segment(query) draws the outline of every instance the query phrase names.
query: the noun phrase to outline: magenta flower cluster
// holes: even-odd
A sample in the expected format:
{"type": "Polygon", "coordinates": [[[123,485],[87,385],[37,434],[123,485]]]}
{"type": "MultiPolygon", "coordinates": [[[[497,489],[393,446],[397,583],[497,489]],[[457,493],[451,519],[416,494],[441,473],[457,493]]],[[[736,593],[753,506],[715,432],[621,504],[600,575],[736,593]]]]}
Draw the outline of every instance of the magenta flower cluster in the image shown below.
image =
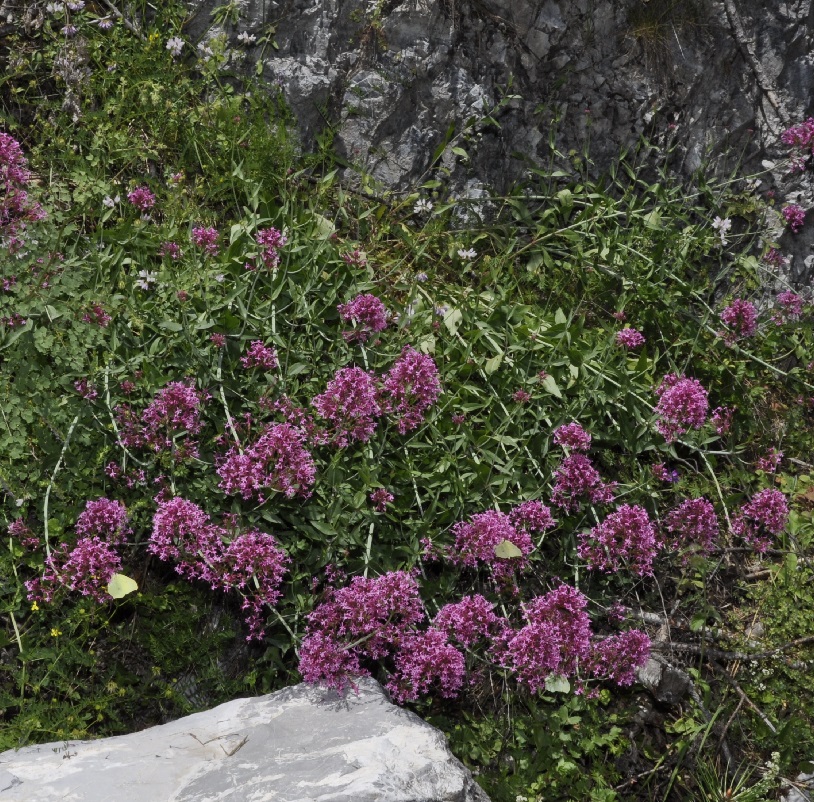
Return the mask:
{"type": "Polygon", "coordinates": [[[26,189],[32,175],[27,168],[27,161],[23,155],[19,142],[6,133],[0,133],[0,234],[4,245],[10,253],[16,253],[23,247],[27,228],[29,223],[43,220],[46,215],[41,205],[31,200],[26,189]]]}
{"type": "Polygon", "coordinates": [[[282,232],[272,226],[271,228],[263,229],[258,230],[256,236],[257,242],[261,249],[260,256],[264,264],[268,268],[273,269],[277,268],[280,262],[280,256],[279,249],[283,247],[287,242],[287,237],[282,232]]]}
{"type": "Polygon", "coordinates": [[[719,435],[724,434],[729,431],[735,410],[736,409],[724,406],[719,406],[714,409],[711,416],[710,421],[715,430],[719,435]]]}
{"type": "Polygon", "coordinates": [[[22,518],[18,518],[11,522],[7,528],[8,534],[13,538],[15,538],[24,549],[29,550],[38,548],[40,544],[40,540],[32,531],[22,518]]]}
{"type": "Polygon", "coordinates": [[[626,565],[637,576],[652,575],[652,564],[661,546],[654,527],[645,509],[638,505],[623,504],[607,516],[605,520],[587,532],[580,533],[578,551],[579,556],[588,562],[589,568],[606,572],[616,572],[626,565]]]}
{"type": "Polygon", "coordinates": [[[656,390],[656,395],[660,398],[654,410],[659,418],[656,424],[656,429],[669,443],[691,428],[700,429],[705,423],[709,408],[708,393],[698,380],[684,377],[679,377],[674,374],[667,374],[663,379],[661,384],[656,390]]]}
{"type": "Polygon", "coordinates": [[[305,447],[306,436],[303,430],[288,423],[267,425],[261,436],[241,453],[237,447],[231,447],[216,470],[221,479],[219,487],[228,494],[240,493],[245,500],[254,497],[262,504],[265,500],[265,491],[270,490],[282,493],[287,498],[292,498],[296,495],[307,498],[315,481],[316,467],[310,452],[305,447]]]}
{"type": "Polygon", "coordinates": [[[803,298],[799,295],[790,291],[785,291],[777,295],[777,307],[772,317],[773,322],[778,325],[788,322],[797,321],[801,317],[803,310],[803,298]]]}
{"type": "Polygon", "coordinates": [[[147,549],[164,561],[175,562],[175,570],[184,577],[206,581],[212,588],[226,591],[235,590],[243,596],[244,619],[250,630],[246,640],[261,639],[264,635],[264,606],[274,607],[281,596],[280,588],[290,560],[273,536],[256,530],[241,532],[237,529],[235,518],[230,521],[232,529],[212,524],[208,515],[195,503],[179,497],[175,497],[159,504],[153,519],[153,528],[147,549]]]}
{"type": "Polygon", "coordinates": [[[781,141],[791,148],[803,152],[801,153],[792,151],[790,158],[790,172],[804,172],[806,165],[806,157],[810,155],[814,147],[814,118],[810,118],[798,124],[791,126],[781,134],[781,141]]]}
{"type": "Polygon", "coordinates": [[[154,206],[156,202],[156,196],[145,186],[141,186],[134,189],[127,194],[127,198],[130,203],[142,212],[146,212],[154,206]]]}
{"type": "Polygon", "coordinates": [[[757,310],[753,303],[740,299],[736,299],[723,310],[720,316],[722,321],[729,329],[728,340],[751,337],[757,332],[757,310]]]}
{"type": "Polygon", "coordinates": [[[574,451],[583,451],[587,452],[590,448],[592,438],[590,434],[575,422],[558,427],[555,431],[553,437],[553,441],[558,445],[569,448],[574,451]]]}
{"type": "Polygon", "coordinates": [[[193,227],[191,234],[191,239],[194,245],[203,251],[206,255],[213,256],[217,255],[219,251],[218,241],[219,233],[214,227],[200,227],[193,227]]]}
{"type": "Polygon", "coordinates": [[[756,468],[767,473],[775,473],[779,467],[783,459],[784,453],[772,447],[761,457],[756,462],[756,468]]]}
{"type": "Polygon", "coordinates": [[[392,503],[395,496],[384,488],[379,488],[369,495],[374,505],[376,511],[381,513],[385,512],[388,504],[392,503]]]}
{"type": "Polygon", "coordinates": [[[437,366],[431,357],[416,350],[408,345],[384,377],[381,393],[381,403],[383,411],[394,417],[399,433],[403,434],[416,428],[423,422],[426,411],[433,406],[441,392],[441,383],[437,366]]]}
{"type": "Polygon", "coordinates": [[[82,321],[100,326],[102,328],[106,328],[112,320],[112,316],[106,312],[104,308],[98,304],[93,304],[89,310],[83,314],[82,321]]]}
{"type": "Polygon", "coordinates": [[[507,579],[516,570],[523,570],[527,564],[526,556],[532,551],[533,545],[527,530],[515,528],[510,516],[498,511],[491,510],[473,515],[468,521],[456,523],[452,528],[452,533],[456,540],[448,555],[453,563],[475,568],[481,565],[489,566],[496,579],[507,579]],[[519,549],[521,556],[512,558],[498,558],[494,550],[504,541],[508,541],[519,549]]]}
{"type": "Polygon", "coordinates": [[[665,528],[674,538],[670,545],[672,549],[681,550],[694,549],[706,555],[715,547],[719,534],[719,522],[713,506],[707,499],[702,497],[694,499],[687,499],[669,512],[665,519],[665,528]]]}
{"type": "Polygon", "coordinates": [[[535,500],[521,503],[510,511],[509,516],[512,525],[518,529],[530,532],[543,533],[556,525],[550,509],[539,501],[535,500]]]}
{"type": "Polygon", "coordinates": [[[583,502],[588,501],[593,504],[608,504],[614,500],[615,482],[605,483],[589,458],[583,454],[578,453],[567,456],[556,469],[554,475],[555,481],[551,496],[552,503],[568,511],[573,511],[583,502]]]}
{"type": "Polygon", "coordinates": [[[276,349],[265,346],[261,340],[252,341],[245,354],[240,360],[241,364],[244,368],[249,369],[256,367],[260,367],[266,370],[271,370],[277,368],[279,364],[276,349]]]}
{"type": "Polygon", "coordinates": [[[658,463],[651,466],[651,470],[652,474],[657,480],[669,483],[674,483],[680,480],[680,476],[677,470],[668,470],[664,463],[658,463]]]}
{"type": "Polygon", "coordinates": [[[789,514],[789,507],[787,499],[783,493],[772,488],[768,488],[757,493],[747,504],[743,505],[733,519],[732,524],[732,530],[734,534],[740,537],[749,545],[761,552],[765,551],[769,546],[771,541],[766,535],[778,535],[784,530],[788,522],[789,514]]]}
{"type": "Polygon", "coordinates": [[[77,520],[75,527],[77,534],[83,537],[99,537],[113,545],[121,545],[132,532],[126,507],[121,502],[103,497],[94,501],[90,500],[86,502],[85,508],[77,520]]]}
{"type": "Polygon", "coordinates": [[[340,448],[345,448],[354,441],[365,442],[370,439],[376,428],[377,418],[382,412],[377,399],[376,379],[374,375],[356,366],[340,369],[329,383],[325,391],[312,399],[312,404],[321,418],[328,422],[330,429],[330,442],[340,448]]]}
{"type": "Polygon", "coordinates": [[[389,314],[383,302],[377,297],[371,294],[360,294],[347,303],[338,305],[339,317],[345,322],[352,323],[354,330],[342,332],[344,339],[349,342],[365,342],[374,334],[382,331],[387,327],[389,314]]]}
{"type": "Polygon", "coordinates": [[[641,347],[646,341],[644,336],[636,328],[627,327],[616,333],[615,340],[616,344],[632,350],[641,347]]]}
{"type": "Polygon", "coordinates": [[[126,445],[146,446],[156,452],[172,451],[178,459],[197,456],[197,443],[191,436],[178,445],[174,437],[183,431],[192,436],[198,434],[204,425],[201,419],[202,406],[207,394],[195,389],[193,379],[183,381],[171,382],[161,389],[142,414],[140,431],[128,426],[126,445]]]}
{"type": "Polygon", "coordinates": [[[804,225],[806,213],[802,207],[796,204],[790,204],[782,208],[781,213],[789,229],[794,233],[798,233],[804,225]]]}
{"type": "Polygon", "coordinates": [[[459,602],[446,604],[437,613],[432,623],[433,627],[445,633],[448,637],[457,641],[466,648],[471,648],[478,642],[497,634],[503,629],[502,620],[493,611],[494,605],[479,593],[471,596],[465,596],[459,602]]]}

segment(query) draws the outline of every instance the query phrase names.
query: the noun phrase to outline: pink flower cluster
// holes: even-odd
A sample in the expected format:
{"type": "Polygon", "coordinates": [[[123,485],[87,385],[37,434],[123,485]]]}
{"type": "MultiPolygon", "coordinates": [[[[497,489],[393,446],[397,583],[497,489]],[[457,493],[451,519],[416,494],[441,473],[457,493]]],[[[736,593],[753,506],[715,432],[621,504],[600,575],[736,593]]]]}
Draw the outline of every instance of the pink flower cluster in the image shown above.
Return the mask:
{"type": "Polygon", "coordinates": [[[240,493],[245,500],[255,496],[261,504],[265,501],[264,491],[268,489],[282,493],[289,499],[297,495],[307,498],[315,481],[316,467],[310,452],[305,448],[305,434],[302,429],[286,423],[268,425],[261,436],[242,453],[235,447],[231,448],[216,471],[221,478],[219,487],[228,494],[240,493]]]}
{"type": "Polygon", "coordinates": [[[729,431],[735,410],[736,409],[724,406],[719,406],[714,409],[711,416],[710,421],[718,435],[723,434],[729,431]]]}
{"type": "Polygon", "coordinates": [[[579,538],[578,555],[589,563],[589,568],[606,572],[614,572],[619,570],[626,564],[631,571],[638,576],[651,575],[653,561],[661,545],[646,510],[642,506],[623,504],[603,521],[588,532],[581,532],[579,538]]]}
{"type": "Polygon", "coordinates": [[[256,367],[260,367],[266,370],[271,370],[277,368],[279,364],[276,350],[265,346],[262,341],[256,340],[251,343],[245,354],[240,360],[243,367],[249,369],[256,367]]]}
{"type": "Polygon", "coordinates": [[[798,233],[804,225],[806,212],[802,207],[796,204],[790,204],[782,208],[781,212],[790,230],[794,233],[798,233]]]}
{"type": "Polygon", "coordinates": [[[22,518],[18,518],[11,522],[8,526],[7,530],[9,535],[17,540],[23,548],[28,550],[37,548],[40,544],[40,539],[35,535],[22,518]]]}
{"type": "Polygon", "coordinates": [[[349,342],[365,342],[374,334],[384,330],[387,326],[389,314],[383,302],[377,297],[371,294],[360,294],[347,303],[338,305],[339,316],[343,321],[351,323],[355,328],[351,331],[342,332],[344,339],[349,342]]]}
{"type": "Polygon", "coordinates": [[[121,571],[121,559],[110,545],[97,536],[81,538],[73,547],[63,542],[46,560],[42,576],[25,582],[29,600],[51,602],[59,589],[64,588],[92,598],[100,604],[112,600],[106,588],[113,575],[121,571]]]}
{"type": "Polygon", "coordinates": [[[74,381],[74,388],[83,398],[89,401],[95,400],[98,396],[98,392],[94,384],[86,378],[82,378],[74,381]]]}
{"type": "Polygon", "coordinates": [[[395,496],[384,488],[379,488],[370,494],[370,499],[374,504],[376,511],[381,513],[385,512],[388,504],[392,503],[395,496]]]}
{"type": "Polygon", "coordinates": [[[359,664],[362,658],[377,660],[386,656],[403,641],[405,630],[409,630],[426,617],[415,578],[406,572],[390,572],[376,578],[354,577],[349,586],[336,590],[330,589],[326,598],[308,617],[306,633],[301,645],[299,670],[306,682],[320,682],[342,691],[346,687],[349,675],[366,675],[370,673],[359,664]]]}
{"type": "Polygon", "coordinates": [[[675,536],[671,544],[672,549],[683,550],[689,547],[694,548],[704,554],[708,553],[715,547],[719,534],[719,522],[713,506],[707,499],[702,497],[694,499],[687,499],[668,513],[665,519],[665,526],[668,532],[675,536]]]}
{"type": "Polygon", "coordinates": [[[191,232],[191,240],[196,247],[202,250],[206,255],[213,256],[217,255],[219,251],[219,247],[217,243],[219,232],[214,227],[194,227],[191,232]]]}
{"type": "Polygon", "coordinates": [[[433,627],[446,633],[448,637],[458,641],[462,645],[467,648],[474,646],[477,642],[496,634],[503,630],[505,621],[497,616],[493,611],[494,605],[479,593],[471,596],[466,596],[456,603],[450,603],[441,608],[432,622],[433,627]]]}
{"type": "Polygon", "coordinates": [[[475,568],[481,565],[489,566],[497,580],[506,580],[517,570],[524,570],[527,564],[526,556],[532,551],[533,545],[528,532],[524,529],[517,530],[509,515],[495,510],[490,510],[485,512],[473,515],[469,521],[456,523],[451,530],[456,540],[448,555],[453,563],[475,568]],[[520,550],[522,556],[511,558],[498,558],[494,549],[504,541],[508,541],[520,550]]]}
{"type": "Polygon", "coordinates": [[[583,451],[587,452],[590,448],[592,438],[590,434],[575,422],[558,427],[555,431],[553,437],[553,441],[558,445],[566,447],[574,451],[583,451]]]}
{"type": "Polygon", "coordinates": [[[75,527],[77,534],[84,537],[98,536],[113,545],[121,545],[132,532],[130,527],[127,509],[121,502],[103,497],[94,501],[90,500],[86,502],[85,508],[77,520],[75,527]]]}
{"type": "Polygon", "coordinates": [[[777,308],[772,317],[773,322],[777,325],[781,325],[786,322],[797,321],[801,317],[803,310],[803,298],[799,295],[790,291],[781,292],[777,297],[777,308]]]}
{"type": "Polygon", "coordinates": [[[142,212],[146,212],[154,206],[156,202],[156,196],[145,186],[141,186],[131,191],[127,194],[127,198],[130,203],[142,212]]]}
{"type": "Polygon", "coordinates": [[[164,560],[176,563],[176,572],[190,579],[199,579],[209,583],[212,589],[237,590],[243,597],[242,607],[249,630],[247,640],[262,639],[264,632],[263,606],[274,607],[281,596],[280,585],[291,561],[273,536],[256,530],[239,532],[232,517],[232,530],[211,523],[209,516],[196,504],[180,497],[175,497],[159,504],[153,519],[153,527],[147,550],[164,560]]]}
{"type": "Polygon", "coordinates": [[[111,315],[107,313],[101,305],[97,304],[93,304],[90,310],[84,313],[82,319],[83,322],[95,324],[103,328],[108,326],[112,319],[111,315]]]}
{"type": "Polygon", "coordinates": [[[615,482],[605,483],[589,458],[582,454],[572,454],[564,459],[554,473],[555,482],[551,496],[552,503],[568,511],[574,511],[582,501],[587,500],[594,504],[610,504],[614,499],[615,482]]]}
{"type": "Polygon", "coordinates": [[[735,339],[751,337],[757,332],[757,310],[753,303],[740,299],[735,299],[730,305],[723,310],[720,317],[723,323],[729,328],[730,332],[726,339],[731,342],[735,339]]]}
{"type": "Polygon", "coordinates": [[[617,332],[615,339],[616,344],[631,349],[636,349],[643,345],[646,341],[644,336],[637,329],[628,327],[617,332]]]}
{"type": "Polygon", "coordinates": [[[438,368],[431,357],[416,350],[410,346],[405,346],[400,356],[384,377],[381,393],[381,403],[383,411],[395,417],[398,431],[403,434],[416,428],[423,422],[425,413],[436,401],[441,392],[441,384],[438,368]]]}
{"type": "Polygon", "coordinates": [[[645,665],[649,658],[651,650],[651,642],[647,634],[639,630],[630,630],[617,635],[608,637],[594,644],[586,663],[587,670],[596,677],[614,681],[617,685],[624,686],[630,685],[634,681],[637,669],[645,665]]]}
{"type": "Polygon", "coordinates": [[[781,134],[781,141],[791,148],[795,148],[803,151],[803,154],[792,152],[790,156],[790,172],[804,172],[806,165],[806,158],[814,149],[814,118],[809,118],[801,123],[791,126],[781,134]]]}
{"type": "Polygon", "coordinates": [[[654,478],[664,482],[673,483],[679,481],[680,476],[677,470],[673,470],[671,471],[667,469],[664,463],[659,463],[652,465],[651,470],[654,478]]]}
{"type": "Polygon", "coordinates": [[[178,260],[184,255],[180,247],[177,243],[170,241],[166,241],[161,246],[158,252],[158,256],[162,258],[168,256],[174,261],[178,260]]]}
{"type": "Polygon", "coordinates": [[[765,455],[757,460],[756,465],[757,469],[761,470],[767,473],[775,473],[782,461],[784,453],[772,447],[768,449],[765,455]]]}
{"type": "Polygon", "coordinates": [[[542,533],[554,527],[556,523],[550,509],[536,500],[521,503],[510,511],[509,516],[511,522],[517,529],[532,532],[542,533]]]}
{"type": "Polygon", "coordinates": [[[141,416],[141,431],[127,433],[134,441],[124,444],[142,445],[150,448],[157,453],[172,450],[178,459],[197,456],[197,442],[192,438],[187,438],[180,446],[175,443],[175,435],[184,431],[189,435],[196,435],[202,429],[201,410],[206,394],[195,389],[193,380],[189,379],[185,381],[171,382],[159,391],[141,416]]]}
{"type": "Polygon", "coordinates": [[[331,428],[329,441],[340,448],[346,448],[352,441],[367,442],[376,429],[376,419],[381,413],[381,408],[377,400],[377,392],[375,376],[356,366],[339,369],[328,385],[325,392],[314,397],[311,402],[321,418],[327,421],[331,428]]]}
{"type": "Polygon", "coordinates": [[[788,501],[782,492],[769,488],[757,493],[747,504],[743,505],[732,521],[732,530],[734,534],[741,537],[747,544],[752,546],[758,551],[763,552],[770,546],[770,540],[763,534],[778,535],[783,531],[788,523],[789,513],[788,501]]]}
{"type": "Polygon", "coordinates": [[[256,236],[258,245],[261,247],[261,258],[264,264],[268,268],[273,269],[277,268],[280,262],[280,258],[279,249],[283,247],[287,242],[287,237],[282,232],[275,228],[259,229],[256,236]]]}
{"type": "Polygon", "coordinates": [[[405,636],[394,659],[394,672],[386,686],[395,702],[402,703],[415,700],[435,686],[442,697],[453,698],[457,696],[463,684],[466,669],[464,655],[448,642],[446,635],[437,629],[430,628],[422,632],[411,632],[405,636]]]}
{"type": "Polygon", "coordinates": [[[10,253],[16,253],[23,247],[25,234],[28,223],[43,220],[46,215],[41,205],[30,200],[26,187],[32,175],[27,168],[27,161],[23,155],[19,142],[6,133],[0,133],[0,235],[3,239],[3,243],[10,253]]]}
{"type": "Polygon", "coordinates": [[[661,384],[656,390],[656,395],[660,398],[654,410],[660,419],[656,422],[656,428],[669,443],[691,428],[700,429],[705,423],[709,407],[707,391],[698,380],[684,377],[680,378],[674,374],[667,374],[663,379],[661,384]]]}
{"type": "Polygon", "coordinates": [[[580,662],[589,656],[591,649],[591,633],[590,620],[585,610],[588,600],[579,590],[564,584],[544,595],[534,599],[522,610],[527,624],[517,631],[509,629],[505,630],[496,650],[505,666],[516,672],[519,681],[526,685],[532,693],[545,688],[545,680],[552,675],[575,675],[580,662]]]}

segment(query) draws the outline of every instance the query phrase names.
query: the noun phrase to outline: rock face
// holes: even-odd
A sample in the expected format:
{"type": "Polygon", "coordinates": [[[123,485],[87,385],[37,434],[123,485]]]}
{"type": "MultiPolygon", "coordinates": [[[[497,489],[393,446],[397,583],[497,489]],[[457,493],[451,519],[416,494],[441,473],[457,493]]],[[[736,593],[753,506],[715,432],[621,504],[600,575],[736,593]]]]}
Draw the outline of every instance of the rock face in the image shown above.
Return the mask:
{"type": "MultiPolygon", "coordinates": [[[[211,14],[223,0],[188,0],[192,15],[184,33],[196,44],[216,35],[227,38],[232,66],[259,74],[282,89],[297,118],[307,148],[320,132],[331,131],[333,150],[377,181],[380,188],[404,192],[437,177],[458,197],[481,198],[486,189],[500,193],[529,175],[529,168],[549,165],[553,146],[562,153],[561,163],[590,154],[589,170],[599,173],[644,134],[662,154],[669,151],[672,167],[690,173],[707,164],[724,175],[742,161],[742,171],[763,172],[761,191],[776,188],[778,201],[814,206],[812,173],[788,177],[778,136],[786,127],[814,113],[814,0],[772,3],[755,0],[381,0],[235,0],[241,16],[236,23],[211,14]]],[[[801,235],[783,237],[783,252],[795,257],[788,277],[797,285],[814,270],[813,235],[805,229],[801,235]]],[[[784,230],[778,215],[776,233],[784,230]]]]}
{"type": "MultiPolygon", "coordinates": [[[[452,125],[455,137],[466,131],[468,159],[448,153],[445,162],[461,182],[488,184],[500,190],[523,175],[530,160],[547,159],[549,137],[566,149],[587,147],[600,168],[645,133],[680,144],[685,169],[695,170],[707,154],[729,145],[756,157],[764,143],[775,143],[782,128],[812,112],[810,88],[814,77],[812,0],[769,4],[753,0],[622,0],[612,3],[580,0],[240,0],[241,19],[225,31],[237,61],[244,58],[247,68],[259,67],[268,81],[280,82],[307,139],[328,126],[335,129],[337,149],[389,187],[403,188],[421,178],[452,125]],[[494,113],[500,127],[479,124],[507,93],[516,96],[494,113]],[[247,46],[236,37],[247,32],[259,40],[247,46]],[[262,45],[262,36],[270,31],[276,49],[262,45]]],[[[195,41],[212,35],[211,13],[222,0],[189,0],[194,15],[185,32],[195,41]]]]}
{"type": "Polygon", "coordinates": [[[392,705],[376,681],[361,679],[358,696],[351,691],[344,697],[302,684],[264,697],[236,700],[207,711],[137,733],[94,741],[51,743],[0,754],[0,799],[4,802],[46,802],[69,799],[73,802],[211,802],[272,800],[279,802],[489,802],[468,771],[450,754],[442,734],[410,712],[392,705]]]}

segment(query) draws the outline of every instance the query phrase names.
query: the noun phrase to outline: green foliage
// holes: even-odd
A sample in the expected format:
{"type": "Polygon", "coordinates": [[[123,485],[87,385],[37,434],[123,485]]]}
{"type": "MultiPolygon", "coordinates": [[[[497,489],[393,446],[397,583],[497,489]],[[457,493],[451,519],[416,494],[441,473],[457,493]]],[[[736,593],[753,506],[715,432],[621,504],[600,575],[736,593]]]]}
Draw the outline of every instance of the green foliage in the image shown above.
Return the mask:
{"type": "MultiPolygon", "coordinates": [[[[333,565],[352,576],[418,568],[428,615],[465,593],[484,592],[509,616],[562,579],[590,596],[595,631],[615,633],[612,604],[678,615],[689,639],[724,625],[732,633],[722,647],[746,648],[737,625],[756,610],[774,647],[808,636],[814,624],[809,595],[813,491],[807,461],[812,445],[808,404],[812,325],[763,323],[758,337],[727,344],[719,334],[723,298],[747,297],[764,279],[757,249],[763,205],[738,183],[700,178],[690,187],[669,177],[661,150],[646,145],[599,182],[553,170],[537,170],[530,185],[480,206],[447,197],[442,162],[449,156],[467,159],[464,133],[474,131],[475,120],[448,131],[434,157],[434,175],[406,199],[375,198],[369,181],[356,193],[343,188],[336,169],[318,172],[320,154],[298,158],[281,96],[231,78],[226,41],[213,42],[211,60],[172,59],[162,35],[183,30],[183,8],[164,4],[156,13],[141,9],[138,35],[119,25],[106,35],[89,26],[67,43],[52,18],[31,35],[15,34],[18,58],[2,85],[5,121],[26,146],[49,215],[28,251],[3,267],[3,278],[17,277],[0,297],[0,316],[22,315],[25,326],[0,325],[0,469],[6,525],[21,517],[41,542],[33,551],[11,536],[0,540],[0,708],[7,723],[0,746],[123,732],[247,693],[268,691],[296,681],[296,653],[309,614],[328,585],[325,568],[333,565]],[[426,539],[441,551],[453,545],[452,525],[478,512],[548,497],[563,452],[551,441],[554,428],[575,420],[593,434],[592,456],[604,478],[618,482],[617,498],[645,506],[655,521],[686,497],[708,496],[724,521],[756,490],[777,484],[793,501],[792,519],[763,562],[771,582],[738,584],[747,559],[728,530],[714,555],[664,553],[652,579],[592,573],[576,555],[577,539],[606,513],[592,505],[558,515],[558,529],[538,538],[515,596],[494,585],[489,574],[421,560],[426,539]],[[250,443],[264,424],[279,419],[272,403],[285,395],[306,410],[339,368],[354,364],[382,375],[409,343],[435,359],[445,391],[420,428],[403,434],[383,424],[366,444],[315,449],[318,477],[311,499],[243,499],[220,490],[216,467],[230,445],[250,443]],[[246,647],[238,594],[217,597],[207,586],[187,583],[146,551],[158,491],[164,489],[275,535],[292,560],[279,605],[270,611],[263,643],[246,647]],[[49,605],[30,603],[25,584],[41,575],[48,549],[76,541],[74,526],[87,501],[102,495],[125,502],[135,531],[123,550],[123,573],[138,585],[106,606],[63,592],[49,605]],[[177,432],[173,451],[160,453],[123,444],[121,406],[141,412],[167,383],[184,379],[208,393],[196,459],[174,459],[189,433],[177,432]],[[719,434],[710,424],[669,444],[653,427],[654,389],[667,372],[696,377],[709,389],[711,406],[737,407],[732,431],[719,434]],[[337,306],[361,292],[380,295],[394,317],[379,338],[362,345],[343,340],[337,306]],[[257,231],[274,226],[288,236],[277,270],[260,267],[257,231]],[[68,85],[57,67],[65,56],[91,68],[73,109],[62,107],[68,85]],[[245,369],[239,360],[256,339],[278,350],[279,370],[245,369]],[[207,256],[189,242],[193,226],[217,226],[221,253],[207,256]],[[137,185],[150,186],[158,201],[144,219],[125,197],[137,185]],[[754,467],[768,447],[782,447],[787,458],[777,478],[754,467]],[[622,325],[636,326],[648,340],[640,351],[626,351],[614,339],[622,325]],[[709,226],[716,214],[736,218],[728,245],[709,226]],[[395,495],[385,512],[376,512],[369,495],[381,487],[395,495]],[[680,470],[674,485],[653,477],[658,462],[680,470]],[[112,317],[107,326],[94,321],[96,305],[112,317]],[[185,252],[177,261],[165,253],[169,241],[185,252]],[[412,212],[419,198],[435,206],[412,212]]],[[[532,698],[501,669],[471,651],[466,660],[477,679],[459,705],[433,698],[416,707],[442,729],[494,798],[615,800],[633,775],[647,775],[644,793],[684,787],[682,769],[714,727],[696,705],[678,708],[653,732],[626,735],[638,699],[633,693],[601,690],[597,699],[574,695],[566,678],[550,677],[545,691],[532,698]]],[[[729,731],[752,761],[777,748],[783,767],[794,766],[812,747],[811,700],[803,680],[810,648],[802,644],[778,660],[744,668],[739,682],[776,725],[776,734],[745,707],[729,731]]],[[[706,704],[728,715],[737,702],[699,663],[687,666],[706,704]]],[[[705,753],[690,788],[717,788],[705,753]]],[[[219,22],[235,24],[240,8],[232,2],[215,10],[219,22]]],[[[518,556],[506,540],[497,546],[499,560],[518,556]]],[[[392,664],[370,667],[385,680],[392,664]]]]}

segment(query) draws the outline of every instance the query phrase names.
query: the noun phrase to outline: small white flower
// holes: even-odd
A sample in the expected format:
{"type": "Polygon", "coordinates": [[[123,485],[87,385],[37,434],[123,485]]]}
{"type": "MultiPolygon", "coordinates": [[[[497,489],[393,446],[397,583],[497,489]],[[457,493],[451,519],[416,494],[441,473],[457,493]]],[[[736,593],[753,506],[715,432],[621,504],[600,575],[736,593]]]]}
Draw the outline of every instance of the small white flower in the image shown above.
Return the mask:
{"type": "Polygon", "coordinates": [[[221,283],[225,280],[225,276],[223,273],[219,273],[214,276],[214,280],[219,283],[221,283]]]}
{"type": "Polygon", "coordinates": [[[24,501],[24,499],[22,498],[18,498],[15,503],[17,507],[21,507],[23,505],[24,501]]]}
{"type": "Polygon", "coordinates": [[[416,274],[415,278],[417,282],[423,283],[427,281],[428,280],[428,276],[425,272],[421,272],[417,274],[416,274]]]}
{"type": "Polygon", "coordinates": [[[729,218],[722,219],[720,216],[716,216],[711,224],[713,229],[717,230],[719,233],[722,245],[727,245],[726,235],[732,224],[729,218]]]}
{"type": "Polygon", "coordinates": [[[109,208],[113,208],[115,204],[115,201],[109,196],[105,196],[102,202],[105,207],[109,208]]]}
{"type": "Polygon", "coordinates": [[[255,43],[257,37],[247,32],[243,32],[237,36],[238,41],[242,43],[247,46],[255,43]]]}
{"type": "Polygon", "coordinates": [[[166,48],[172,55],[175,59],[179,56],[183,50],[185,44],[184,40],[179,37],[171,37],[166,44],[166,48]]]}
{"type": "Polygon", "coordinates": [[[50,2],[46,7],[46,11],[50,14],[56,15],[62,13],[64,10],[64,5],[61,3],[50,2]]]}
{"type": "Polygon", "coordinates": [[[477,256],[477,251],[472,248],[468,249],[458,249],[457,254],[462,260],[473,261],[477,256]]]}
{"type": "Polygon", "coordinates": [[[432,202],[424,198],[420,198],[415,204],[413,208],[413,212],[415,215],[428,214],[432,211],[433,207],[432,202]]]}
{"type": "Polygon", "coordinates": [[[67,3],[67,7],[72,11],[78,12],[82,10],[85,6],[84,0],[71,0],[67,3]]]}
{"type": "Polygon", "coordinates": [[[140,278],[134,284],[147,292],[151,289],[151,284],[157,282],[157,273],[146,270],[141,270],[138,274],[140,278]]]}

